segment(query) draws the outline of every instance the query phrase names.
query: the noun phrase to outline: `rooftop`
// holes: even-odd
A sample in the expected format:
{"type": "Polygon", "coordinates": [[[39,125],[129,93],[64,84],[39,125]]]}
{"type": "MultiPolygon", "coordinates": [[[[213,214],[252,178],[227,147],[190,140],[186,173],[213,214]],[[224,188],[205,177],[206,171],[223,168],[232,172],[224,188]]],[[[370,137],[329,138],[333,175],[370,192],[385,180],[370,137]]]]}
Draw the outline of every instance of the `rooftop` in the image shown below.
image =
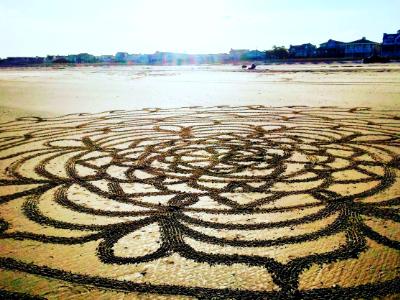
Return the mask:
{"type": "Polygon", "coordinates": [[[364,37],[360,39],[355,41],[349,42],[349,44],[378,44],[378,43],[368,40],[364,37]]]}

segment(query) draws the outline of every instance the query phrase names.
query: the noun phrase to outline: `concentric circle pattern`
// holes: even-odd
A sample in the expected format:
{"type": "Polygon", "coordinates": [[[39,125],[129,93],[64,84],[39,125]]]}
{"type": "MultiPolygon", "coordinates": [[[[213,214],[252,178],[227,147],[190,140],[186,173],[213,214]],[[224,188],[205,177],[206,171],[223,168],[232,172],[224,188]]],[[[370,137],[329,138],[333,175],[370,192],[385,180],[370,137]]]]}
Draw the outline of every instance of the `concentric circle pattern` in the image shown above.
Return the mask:
{"type": "Polygon", "coordinates": [[[166,110],[114,111],[97,114],[81,114],[52,118],[26,117],[2,124],[0,134],[0,248],[1,286],[8,294],[13,276],[33,276],[36,288],[21,286],[19,291],[34,295],[45,295],[44,281],[54,289],[62,282],[71,287],[69,294],[81,288],[99,289],[104,293],[150,293],[154,297],[169,296],[211,298],[350,298],[395,295],[400,293],[399,268],[400,151],[399,144],[400,121],[396,111],[374,111],[367,108],[344,109],[332,107],[282,107],[274,108],[259,106],[197,108],[196,107],[166,110]]]}

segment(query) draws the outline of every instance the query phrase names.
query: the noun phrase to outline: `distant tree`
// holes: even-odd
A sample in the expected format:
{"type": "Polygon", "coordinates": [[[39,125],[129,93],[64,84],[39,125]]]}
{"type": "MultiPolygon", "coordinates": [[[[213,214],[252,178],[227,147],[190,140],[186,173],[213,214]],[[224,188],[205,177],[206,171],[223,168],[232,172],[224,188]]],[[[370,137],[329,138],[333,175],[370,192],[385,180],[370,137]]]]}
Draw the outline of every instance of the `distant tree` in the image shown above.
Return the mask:
{"type": "Polygon", "coordinates": [[[52,55],[47,55],[47,58],[46,56],[45,60],[47,63],[51,63],[54,59],[54,56],[52,55]]]}
{"type": "Polygon", "coordinates": [[[266,53],[266,58],[269,59],[285,59],[289,57],[289,53],[287,48],[283,46],[278,46],[274,45],[271,50],[267,50],[266,53]]]}
{"type": "Polygon", "coordinates": [[[117,52],[115,56],[115,60],[118,62],[125,62],[127,61],[128,53],[124,52],[117,52]]]}
{"type": "Polygon", "coordinates": [[[81,53],[77,55],[76,56],[76,63],[93,63],[97,62],[97,58],[94,56],[90,54],[86,53],[81,53]]]}

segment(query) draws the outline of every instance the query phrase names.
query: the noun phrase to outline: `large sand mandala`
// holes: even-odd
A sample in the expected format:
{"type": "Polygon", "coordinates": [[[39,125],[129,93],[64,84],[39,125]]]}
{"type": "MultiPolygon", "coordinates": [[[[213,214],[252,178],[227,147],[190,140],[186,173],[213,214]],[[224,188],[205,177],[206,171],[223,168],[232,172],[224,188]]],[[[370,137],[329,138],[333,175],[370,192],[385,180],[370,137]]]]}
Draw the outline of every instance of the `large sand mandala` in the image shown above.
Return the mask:
{"type": "Polygon", "coordinates": [[[0,179],[0,284],[3,295],[72,296],[145,297],[178,297],[255,299],[260,298],[339,298],[395,295],[400,293],[400,248],[399,217],[400,199],[399,118],[396,111],[375,111],[365,108],[345,109],[330,107],[317,108],[248,106],[244,107],[183,108],[167,110],[115,111],[96,114],[81,114],[45,119],[34,117],[21,118],[1,125],[0,179]]]}

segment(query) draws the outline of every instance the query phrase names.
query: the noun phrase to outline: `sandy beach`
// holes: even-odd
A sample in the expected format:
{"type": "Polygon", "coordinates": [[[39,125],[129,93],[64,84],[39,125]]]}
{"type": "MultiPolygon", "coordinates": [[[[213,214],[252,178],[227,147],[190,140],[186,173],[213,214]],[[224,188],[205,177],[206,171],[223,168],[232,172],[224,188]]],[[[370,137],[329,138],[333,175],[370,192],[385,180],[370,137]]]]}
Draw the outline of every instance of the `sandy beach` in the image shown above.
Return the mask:
{"type": "Polygon", "coordinates": [[[167,108],[188,106],[249,105],[283,106],[292,105],[320,106],[329,105],[345,107],[376,107],[390,109],[398,108],[400,89],[400,66],[396,64],[370,65],[356,64],[294,64],[292,65],[271,65],[259,66],[254,72],[242,71],[240,66],[225,65],[219,66],[122,66],[100,67],[33,68],[19,69],[0,69],[0,106],[38,112],[36,114],[50,114],[57,115],[69,113],[96,112],[119,109],[139,109],[147,107],[167,108]]]}
{"type": "Polygon", "coordinates": [[[252,71],[242,71],[239,66],[96,66],[49,68],[0,69],[0,298],[36,297],[47,299],[331,299],[399,298],[400,293],[400,64],[332,64],[263,65],[252,71]]]}

